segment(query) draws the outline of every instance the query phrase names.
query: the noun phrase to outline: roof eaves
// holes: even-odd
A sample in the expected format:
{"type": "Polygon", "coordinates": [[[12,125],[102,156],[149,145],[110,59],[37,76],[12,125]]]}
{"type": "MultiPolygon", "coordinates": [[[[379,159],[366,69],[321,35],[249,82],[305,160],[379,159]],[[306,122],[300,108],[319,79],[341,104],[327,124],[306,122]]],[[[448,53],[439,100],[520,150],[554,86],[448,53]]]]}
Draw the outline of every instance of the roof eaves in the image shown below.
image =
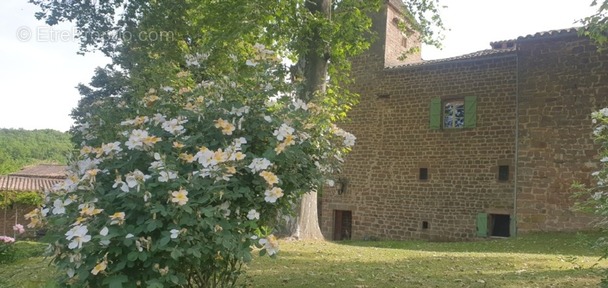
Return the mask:
{"type": "Polygon", "coordinates": [[[516,49],[514,48],[498,49],[491,49],[483,50],[463,55],[448,58],[432,60],[427,60],[419,62],[410,63],[402,65],[387,67],[386,70],[394,70],[402,68],[408,68],[426,66],[454,63],[482,60],[491,58],[508,56],[515,53],[516,49]]]}
{"type": "Polygon", "coordinates": [[[538,32],[536,33],[518,37],[517,40],[518,42],[529,41],[551,38],[562,37],[569,36],[578,35],[578,32],[579,28],[577,27],[571,27],[569,28],[560,29],[538,32]]]}

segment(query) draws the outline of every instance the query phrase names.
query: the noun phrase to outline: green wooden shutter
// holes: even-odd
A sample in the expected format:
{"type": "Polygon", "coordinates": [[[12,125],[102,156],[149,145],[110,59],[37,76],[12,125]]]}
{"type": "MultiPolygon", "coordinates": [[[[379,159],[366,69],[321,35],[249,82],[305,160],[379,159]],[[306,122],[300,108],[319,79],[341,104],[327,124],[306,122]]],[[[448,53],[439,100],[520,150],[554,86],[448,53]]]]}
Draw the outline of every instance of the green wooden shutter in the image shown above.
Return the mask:
{"type": "Polygon", "coordinates": [[[440,98],[435,98],[431,100],[430,109],[430,129],[437,130],[441,128],[441,118],[442,113],[441,100],[440,98]]]}
{"type": "Polygon", "coordinates": [[[476,96],[466,96],[464,100],[465,106],[465,113],[464,128],[472,128],[476,127],[476,117],[477,119],[476,113],[477,103],[476,96]]]}
{"type": "Polygon", "coordinates": [[[517,235],[517,221],[515,216],[511,216],[510,221],[510,236],[512,237],[516,237],[517,235]]]}
{"type": "Polygon", "coordinates": [[[488,235],[488,217],[487,213],[478,213],[476,219],[478,220],[476,221],[477,227],[477,236],[480,237],[487,237],[488,235]]]}

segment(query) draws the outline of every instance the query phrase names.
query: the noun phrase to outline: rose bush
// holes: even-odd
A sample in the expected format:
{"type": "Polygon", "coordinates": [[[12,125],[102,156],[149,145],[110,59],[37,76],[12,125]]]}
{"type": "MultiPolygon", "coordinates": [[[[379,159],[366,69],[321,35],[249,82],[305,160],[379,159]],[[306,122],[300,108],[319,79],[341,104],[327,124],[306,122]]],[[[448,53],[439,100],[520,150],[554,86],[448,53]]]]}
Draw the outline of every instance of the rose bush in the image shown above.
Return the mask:
{"type": "Polygon", "coordinates": [[[293,202],[303,193],[320,188],[339,165],[343,156],[354,143],[354,136],[336,127],[322,101],[305,103],[294,98],[297,83],[288,82],[286,70],[275,53],[258,44],[251,48],[253,57],[244,60],[231,54],[226,58],[235,68],[224,75],[193,85],[191,76],[204,68],[207,54],[199,53],[186,59],[189,68],[179,72],[169,85],[153,89],[129,108],[136,114],[121,122],[121,129],[112,141],[99,143],[92,127],[95,123],[82,124],[83,140],[80,152],[72,162],[69,177],[47,194],[46,207],[29,212],[30,228],[48,222],[55,264],[63,271],[61,283],[75,286],[148,287],[182,286],[193,287],[210,287],[234,285],[243,262],[251,261],[252,246],[259,246],[261,254],[274,255],[278,250],[276,238],[270,234],[278,213],[289,213],[293,202]]]}
{"type": "Polygon", "coordinates": [[[14,259],[15,253],[15,252],[12,247],[15,241],[15,239],[11,237],[7,236],[0,236],[0,263],[5,263],[10,261],[14,259]]]}

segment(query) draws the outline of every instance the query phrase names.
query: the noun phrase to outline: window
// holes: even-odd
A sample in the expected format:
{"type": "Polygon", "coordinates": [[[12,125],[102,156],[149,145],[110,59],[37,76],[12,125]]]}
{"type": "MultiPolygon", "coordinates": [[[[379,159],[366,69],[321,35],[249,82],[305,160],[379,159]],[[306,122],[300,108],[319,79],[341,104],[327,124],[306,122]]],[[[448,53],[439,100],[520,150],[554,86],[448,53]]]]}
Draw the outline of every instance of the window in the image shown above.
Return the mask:
{"type": "Polygon", "coordinates": [[[447,99],[435,98],[431,100],[430,115],[430,128],[435,130],[442,129],[469,128],[474,128],[476,125],[477,114],[476,116],[477,101],[475,96],[467,96],[460,98],[451,98],[447,99]]]}
{"type": "Polygon", "coordinates": [[[443,128],[463,128],[465,120],[464,117],[465,113],[464,104],[464,99],[460,99],[456,100],[444,101],[443,106],[443,128]]]}
{"type": "Polygon", "coordinates": [[[422,221],[422,229],[425,230],[429,229],[430,226],[428,221],[422,221]]]}
{"type": "Polygon", "coordinates": [[[501,181],[508,181],[509,179],[509,166],[505,165],[500,165],[498,171],[498,180],[501,181]]]}
{"type": "Polygon", "coordinates": [[[428,168],[420,168],[419,171],[419,180],[428,180],[428,168]]]}

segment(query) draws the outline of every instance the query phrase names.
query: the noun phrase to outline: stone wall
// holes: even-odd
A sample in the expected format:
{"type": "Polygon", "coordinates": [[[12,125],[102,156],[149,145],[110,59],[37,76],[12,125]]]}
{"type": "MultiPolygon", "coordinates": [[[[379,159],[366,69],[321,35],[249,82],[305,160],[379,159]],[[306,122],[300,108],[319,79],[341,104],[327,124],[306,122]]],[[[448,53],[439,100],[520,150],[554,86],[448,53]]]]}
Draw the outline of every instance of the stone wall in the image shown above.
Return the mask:
{"type": "Polygon", "coordinates": [[[24,205],[13,205],[12,207],[0,208],[0,235],[4,235],[8,236],[13,237],[13,227],[15,223],[22,224],[26,228],[26,232],[24,235],[18,236],[19,239],[23,239],[23,237],[34,237],[36,232],[32,229],[26,227],[30,220],[26,220],[23,216],[34,209],[36,207],[24,205]],[[14,220],[17,219],[17,221],[14,220]]]}
{"type": "Polygon", "coordinates": [[[433,65],[423,65],[377,71],[373,56],[367,55],[357,60],[354,65],[357,77],[353,89],[361,94],[361,101],[350,114],[352,122],[344,124],[344,128],[357,136],[357,144],[347,159],[341,176],[349,180],[346,194],[339,195],[333,190],[326,191],[323,201],[323,218],[321,224],[324,235],[330,239],[333,232],[333,210],[352,210],[352,239],[362,239],[372,237],[384,239],[404,239],[419,238],[437,240],[458,240],[474,237],[476,230],[475,218],[478,213],[510,214],[513,208],[513,181],[497,182],[497,166],[506,163],[511,166],[514,160],[515,124],[516,63],[514,54],[507,54],[502,57],[433,65]],[[477,96],[477,127],[470,129],[451,129],[431,130],[429,126],[429,106],[432,98],[477,96]],[[428,168],[429,179],[425,181],[418,180],[419,168],[428,168]],[[422,228],[422,221],[428,222],[428,228],[422,228]]]}
{"type": "Polygon", "coordinates": [[[588,40],[577,37],[575,33],[561,33],[554,36],[537,39],[525,39],[519,42],[520,119],[519,126],[520,130],[519,177],[520,188],[518,196],[518,227],[520,231],[556,231],[585,229],[592,227],[592,218],[573,212],[570,186],[575,181],[590,183],[590,172],[597,170],[599,147],[593,142],[590,115],[592,111],[608,106],[608,53],[599,54],[594,46],[590,45],[588,40]]]}
{"type": "Polygon", "coordinates": [[[397,63],[386,60],[399,54],[391,50],[402,36],[390,27],[391,10],[384,9],[374,20],[374,24],[382,33],[369,52],[353,60],[354,83],[350,88],[361,95],[361,101],[349,114],[351,121],[341,125],[357,137],[356,145],[346,161],[341,177],[348,180],[346,193],[338,194],[336,189],[327,189],[323,193],[321,227],[326,239],[333,239],[335,211],[352,211],[352,239],[396,239],[463,240],[477,237],[478,217],[486,215],[492,228],[492,219],[505,222],[512,232],[585,230],[593,227],[593,217],[572,211],[571,184],[575,181],[590,182],[590,173],[596,169],[598,146],[591,137],[590,112],[608,106],[608,53],[600,54],[588,40],[578,37],[573,29],[524,37],[512,42],[517,49],[491,51],[454,59],[386,68],[397,63]],[[429,110],[431,99],[445,100],[476,95],[477,101],[476,127],[472,128],[442,129],[432,130],[429,124],[429,110]],[[499,166],[507,166],[509,176],[507,181],[498,181],[499,166]],[[429,180],[418,180],[420,168],[428,168],[429,180]]]}

